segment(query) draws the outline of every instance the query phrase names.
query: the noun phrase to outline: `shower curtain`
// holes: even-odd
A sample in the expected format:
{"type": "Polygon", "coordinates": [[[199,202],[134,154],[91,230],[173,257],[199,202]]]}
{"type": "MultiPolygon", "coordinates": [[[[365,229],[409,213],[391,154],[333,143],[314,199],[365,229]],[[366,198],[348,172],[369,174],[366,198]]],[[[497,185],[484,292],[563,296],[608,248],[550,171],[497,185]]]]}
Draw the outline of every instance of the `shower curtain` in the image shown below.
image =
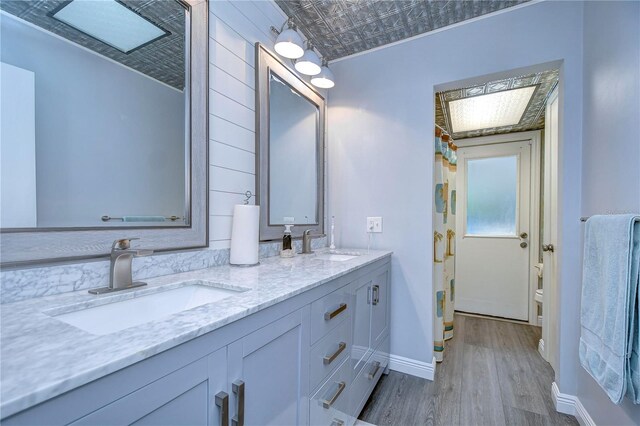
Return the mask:
{"type": "Polygon", "coordinates": [[[454,315],[455,285],[455,229],[456,197],[455,182],[457,162],[456,152],[457,148],[448,134],[436,127],[435,132],[435,152],[434,175],[435,192],[434,203],[434,221],[433,250],[435,300],[434,355],[437,362],[441,362],[444,356],[445,342],[453,337],[454,329],[453,319],[454,315]]]}

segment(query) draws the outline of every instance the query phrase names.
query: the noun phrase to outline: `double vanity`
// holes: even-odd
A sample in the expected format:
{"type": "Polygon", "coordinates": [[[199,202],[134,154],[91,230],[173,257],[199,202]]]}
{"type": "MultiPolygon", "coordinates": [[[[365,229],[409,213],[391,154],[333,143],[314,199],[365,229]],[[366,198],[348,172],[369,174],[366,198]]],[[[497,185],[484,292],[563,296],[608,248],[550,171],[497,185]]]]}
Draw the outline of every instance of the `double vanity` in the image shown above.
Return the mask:
{"type": "MultiPolygon", "coordinates": [[[[320,251],[288,258],[262,256],[261,264],[247,269],[228,265],[234,246],[230,233],[236,203],[259,204],[259,235],[238,243],[277,256],[285,225],[293,227],[294,246],[304,236],[325,237],[329,212],[325,207],[325,92],[313,87],[269,47],[256,42],[254,59],[223,54],[208,23],[218,3],[201,0],[153,1],[138,5],[133,15],[124,2],[109,2],[117,11],[165,34],[125,54],[108,44],[90,41],[80,30],[60,26],[60,19],[81,5],[90,8],[105,2],[38,2],[3,2],[3,83],[24,90],[13,98],[31,102],[18,112],[21,134],[19,146],[29,148],[28,154],[5,159],[14,169],[3,168],[2,181],[24,183],[13,192],[3,191],[0,256],[2,304],[0,419],[3,424],[296,425],[352,425],[389,361],[390,251],[320,251]],[[241,72],[217,73],[244,59],[255,69],[255,85],[241,72]],[[158,255],[133,261],[133,276],[147,283],[132,282],[132,258],[154,253],[158,255]],[[255,155],[247,148],[255,135],[255,155]],[[50,296],[26,299],[22,293],[50,296]],[[114,167],[136,173],[114,173],[114,167]],[[128,243],[137,238],[135,251],[128,243]],[[39,75],[36,91],[33,75],[39,75]]],[[[85,16],[101,16],[98,9],[85,16]]]]}
{"type": "Polygon", "coordinates": [[[390,251],[332,253],[324,251],[289,259],[274,257],[262,259],[261,265],[251,268],[224,266],[154,278],[144,287],[96,296],[80,291],[3,305],[1,414],[3,424],[78,424],[267,425],[352,425],[389,363],[390,251]]]}

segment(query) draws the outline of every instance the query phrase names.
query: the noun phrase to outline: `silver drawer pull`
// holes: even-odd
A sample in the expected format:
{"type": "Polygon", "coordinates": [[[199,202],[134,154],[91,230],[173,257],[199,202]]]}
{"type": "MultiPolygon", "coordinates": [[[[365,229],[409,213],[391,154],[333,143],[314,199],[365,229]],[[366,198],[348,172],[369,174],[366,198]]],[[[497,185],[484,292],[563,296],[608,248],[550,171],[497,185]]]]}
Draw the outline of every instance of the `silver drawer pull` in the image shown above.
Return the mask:
{"type": "Polygon", "coordinates": [[[233,426],[244,426],[244,403],[245,383],[241,380],[237,380],[232,383],[232,390],[235,395],[236,393],[237,401],[237,414],[233,417],[231,421],[233,426]]]}
{"type": "Polygon", "coordinates": [[[323,360],[323,364],[325,365],[329,365],[331,363],[343,352],[346,347],[346,343],[344,342],[340,342],[338,346],[338,348],[332,355],[328,355],[324,356],[323,360]]]}
{"type": "Polygon", "coordinates": [[[379,361],[375,361],[373,365],[373,368],[371,372],[369,372],[368,377],[370,380],[374,378],[378,372],[380,368],[381,364],[379,361]]]}
{"type": "Polygon", "coordinates": [[[344,426],[345,422],[343,420],[339,419],[333,419],[331,426],[344,426]]]}
{"type": "Polygon", "coordinates": [[[373,288],[372,292],[373,294],[372,299],[372,303],[373,305],[377,305],[379,302],[380,301],[379,296],[379,292],[380,286],[378,285],[374,285],[373,288]]]}
{"type": "Polygon", "coordinates": [[[339,307],[333,311],[331,312],[325,312],[324,317],[325,321],[331,320],[332,319],[347,309],[347,304],[345,303],[341,303],[339,307]]]}
{"type": "Polygon", "coordinates": [[[346,387],[346,382],[342,381],[338,383],[338,387],[336,392],[335,393],[330,399],[322,401],[322,406],[326,409],[330,408],[335,402],[346,387]]]}
{"type": "Polygon", "coordinates": [[[221,391],[215,395],[215,404],[219,407],[220,411],[220,426],[229,426],[229,420],[228,416],[229,412],[229,395],[225,392],[221,391]]]}

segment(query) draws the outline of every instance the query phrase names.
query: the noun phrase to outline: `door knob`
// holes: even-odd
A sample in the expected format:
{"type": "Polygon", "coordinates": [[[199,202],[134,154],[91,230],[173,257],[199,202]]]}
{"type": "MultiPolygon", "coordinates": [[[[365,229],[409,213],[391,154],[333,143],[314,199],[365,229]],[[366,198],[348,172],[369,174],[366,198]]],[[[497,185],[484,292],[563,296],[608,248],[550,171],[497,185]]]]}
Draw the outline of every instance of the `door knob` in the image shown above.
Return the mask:
{"type": "Polygon", "coordinates": [[[522,232],[520,235],[521,240],[522,239],[524,239],[528,238],[528,234],[526,232],[522,232]]]}
{"type": "Polygon", "coordinates": [[[524,241],[520,243],[520,247],[522,248],[526,248],[528,246],[527,242],[524,241]]]}
{"type": "Polygon", "coordinates": [[[553,244],[543,244],[542,247],[543,252],[554,252],[554,248],[553,244]]]}

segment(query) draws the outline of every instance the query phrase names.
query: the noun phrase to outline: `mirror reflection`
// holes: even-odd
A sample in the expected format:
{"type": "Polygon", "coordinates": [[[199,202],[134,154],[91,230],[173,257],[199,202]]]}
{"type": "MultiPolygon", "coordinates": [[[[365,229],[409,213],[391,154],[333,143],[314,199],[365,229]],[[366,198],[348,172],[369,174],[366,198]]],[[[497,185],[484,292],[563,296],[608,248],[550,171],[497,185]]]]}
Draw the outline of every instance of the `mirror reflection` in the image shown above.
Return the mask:
{"type": "Polygon", "coordinates": [[[318,107],[270,71],[269,86],[269,217],[270,225],[294,224],[299,225],[318,223],[318,208],[317,199],[318,181],[317,158],[319,114],[318,107]]]}
{"type": "Polygon", "coordinates": [[[56,0],[52,1],[1,1],[1,111],[2,129],[0,153],[1,160],[0,227],[14,229],[69,228],[131,226],[184,226],[189,224],[189,127],[184,123],[189,123],[188,39],[185,30],[187,19],[185,8],[177,1],[56,0]]]}

